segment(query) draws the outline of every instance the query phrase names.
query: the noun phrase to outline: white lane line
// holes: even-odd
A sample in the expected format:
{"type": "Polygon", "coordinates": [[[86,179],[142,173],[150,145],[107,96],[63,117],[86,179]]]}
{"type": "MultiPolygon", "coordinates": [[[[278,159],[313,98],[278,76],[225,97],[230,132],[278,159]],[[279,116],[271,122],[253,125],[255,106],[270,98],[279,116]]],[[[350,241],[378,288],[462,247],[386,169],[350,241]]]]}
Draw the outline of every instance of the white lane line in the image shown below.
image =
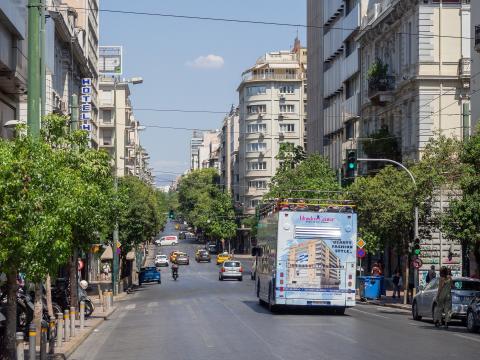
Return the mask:
{"type": "Polygon", "coordinates": [[[134,310],[136,308],[136,304],[132,304],[125,306],[125,310],[134,310]]]}
{"type": "Polygon", "coordinates": [[[470,336],[454,333],[453,335],[458,337],[472,341],[480,342],[480,338],[470,337],[470,336]]]}
{"type": "Polygon", "coordinates": [[[334,331],[330,330],[328,331],[324,331],[327,333],[345,340],[353,344],[357,344],[358,342],[352,338],[349,337],[334,331]]]}
{"type": "Polygon", "coordinates": [[[158,302],[151,302],[149,303],[148,303],[147,307],[150,308],[154,307],[158,307],[159,303],[158,305],[158,302]]]}
{"type": "Polygon", "coordinates": [[[354,308],[350,308],[352,309],[349,309],[349,311],[354,311],[362,313],[368,315],[392,320],[390,317],[387,317],[382,315],[371,313],[354,308]]]}

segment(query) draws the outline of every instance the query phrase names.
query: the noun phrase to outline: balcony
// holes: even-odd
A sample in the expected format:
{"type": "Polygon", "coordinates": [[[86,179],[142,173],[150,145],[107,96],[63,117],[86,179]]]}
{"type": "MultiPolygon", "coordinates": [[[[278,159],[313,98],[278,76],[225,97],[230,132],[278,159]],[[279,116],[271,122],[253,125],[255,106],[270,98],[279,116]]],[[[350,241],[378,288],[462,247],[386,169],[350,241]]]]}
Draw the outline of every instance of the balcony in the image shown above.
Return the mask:
{"type": "Polygon", "coordinates": [[[360,106],[359,108],[360,100],[360,93],[355,93],[355,94],[344,101],[343,104],[344,121],[348,121],[350,119],[355,118],[359,116],[359,112],[360,106]]]}
{"type": "Polygon", "coordinates": [[[475,31],[474,46],[476,51],[479,52],[480,52],[480,25],[476,25],[475,27],[475,31]]]}
{"type": "Polygon", "coordinates": [[[343,20],[342,26],[343,30],[343,41],[345,41],[360,25],[360,6],[358,3],[346,16],[343,20]]]}
{"type": "Polygon", "coordinates": [[[374,105],[384,106],[389,103],[393,100],[393,91],[395,88],[395,76],[388,75],[384,77],[374,77],[368,81],[368,96],[370,100],[374,105]]]}
{"type": "Polygon", "coordinates": [[[268,80],[266,81],[273,80],[302,80],[302,74],[300,73],[291,74],[287,73],[279,73],[281,74],[275,73],[270,73],[256,74],[248,73],[243,76],[242,81],[259,81],[268,80]]]}

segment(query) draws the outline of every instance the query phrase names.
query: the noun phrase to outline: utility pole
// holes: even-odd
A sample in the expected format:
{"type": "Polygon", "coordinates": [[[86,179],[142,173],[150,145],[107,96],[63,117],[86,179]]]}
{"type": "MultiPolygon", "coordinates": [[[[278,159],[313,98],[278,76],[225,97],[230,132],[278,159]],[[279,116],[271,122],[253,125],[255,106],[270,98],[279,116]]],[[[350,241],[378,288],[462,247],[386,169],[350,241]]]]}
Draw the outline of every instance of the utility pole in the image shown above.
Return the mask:
{"type": "MultiPolygon", "coordinates": [[[[112,256],[113,267],[112,265],[112,290],[114,295],[118,295],[118,274],[119,266],[118,262],[119,258],[117,252],[117,244],[119,240],[119,230],[118,217],[115,220],[113,235],[112,256]]],[[[118,195],[118,143],[117,139],[118,135],[117,102],[117,97],[116,90],[117,84],[117,80],[114,76],[113,80],[114,82],[114,119],[115,131],[114,135],[115,137],[114,146],[115,150],[114,165],[114,184],[115,194],[118,195]]]]}
{"type": "MultiPolygon", "coordinates": [[[[357,161],[374,162],[386,162],[391,163],[401,168],[408,173],[416,189],[417,189],[417,184],[415,178],[411,172],[402,164],[396,161],[389,159],[378,159],[358,158],[357,161]]],[[[405,257],[405,278],[403,282],[404,284],[404,304],[407,304],[408,297],[409,283],[409,268],[408,253],[405,257]]],[[[415,200],[414,215],[414,238],[417,238],[419,233],[418,225],[419,221],[418,205],[415,200]]],[[[415,269],[414,278],[414,283],[413,296],[415,295],[416,287],[418,284],[418,269],[415,269]]]]}
{"type": "Polygon", "coordinates": [[[40,24],[40,76],[41,82],[40,80],[41,88],[41,115],[42,117],[46,115],[46,18],[45,14],[46,4],[46,0],[41,0],[41,8],[40,13],[41,17],[40,24]]]}
{"type": "Polygon", "coordinates": [[[78,97],[76,94],[72,94],[71,99],[71,112],[70,127],[70,131],[74,131],[78,129],[79,118],[79,114],[78,97]]]}
{"type": "Polygon", "coordinates": [[[40,81],[41,68],[40,67],[40,29],[41,5],[38,0],[28,0],[28,81],[27,92],[28,96],[27,109],[27,131],[28,135],[34,138],[38,138],[40,134],[41,86],[40,81]]]}

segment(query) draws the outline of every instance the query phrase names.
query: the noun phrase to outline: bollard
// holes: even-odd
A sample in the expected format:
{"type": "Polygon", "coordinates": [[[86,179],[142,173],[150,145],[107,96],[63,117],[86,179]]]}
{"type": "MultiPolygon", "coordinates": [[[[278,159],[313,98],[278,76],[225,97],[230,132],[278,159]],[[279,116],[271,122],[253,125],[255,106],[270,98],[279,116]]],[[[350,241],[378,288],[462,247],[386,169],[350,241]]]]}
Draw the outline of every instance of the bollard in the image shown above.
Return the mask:
{"type": "Polygon", "coordinates": [[[16,360],[24,360],[24,337],[23,332],[17,332],[16,335],[16,350],[17,356],[16,360]]]}
{"type": "Polygon", "coordinates": [[[48,341],[47,337],[48,329],[48,325],[46,325],[42,324],[41,328],[40,345],[40,360],[47,360],[47,341],[48,341]]]}
{"type": "Polygon", "coordinates": [[[55,329],[56,325],[55,317],[53,315],[51,318],[50,316],[49,329],[49,346],[48,353],[50,354],[54,354],[55,352],[55,332],[58,336],[58,330],[56,333],[55,329]]]}
{"type": "Polygon", "coordinates": [[[80,331],[82,331],[84,330],[85,312],[85,303],[86,302],[82,301],[80,303],[80,331]]]}
{"type": "Polygon", "coordinates": [[[104,291],[103,296],[103,302],[102,304],[103,308],[103,312],[105,313],[107,312],[108,296],[108,291],[104,291]]]}
{"type": "Polygon", "coordinates": [[[71,308],[70,306],[70,324],[71,326],[70,335],[72,338],[75,337],[76,317],[76,308],[72,306],[71,308]]]}
{"type": "Polygon", "coordinates": [[[70,325],[69,316],[69,312],[66,308],[64,311],[64,342],[69,342],[70,338],[70,325]]]}
{"type": "Polygon", "coordinates": [[[60,311],[58,314],[57,312],[57,329],[56,333],[57,337],[57,348],[63,347],[62,346],[63,342],[64,330],[64,324],[63,315],[60,311]]]}
{"type": "Polygon", "coordinates": [[[31,323],[29,327],[29,360],[36,360],[36,329],[35,324],[31,323]]]}
{"type": "Polygon", "coordinates": [[[109,311],[112,307],[113,309],[113,293],[111,290],[109,293],[109,311]]]}

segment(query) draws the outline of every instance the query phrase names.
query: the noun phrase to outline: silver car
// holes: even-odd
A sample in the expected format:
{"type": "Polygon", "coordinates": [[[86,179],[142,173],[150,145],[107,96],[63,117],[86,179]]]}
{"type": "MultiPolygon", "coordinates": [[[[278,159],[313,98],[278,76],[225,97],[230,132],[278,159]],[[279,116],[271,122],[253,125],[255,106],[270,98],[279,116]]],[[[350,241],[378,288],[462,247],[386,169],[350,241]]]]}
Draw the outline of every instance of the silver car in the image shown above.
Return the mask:
{"type": "MultiPolygon", "coordinates": [[[[480,296],[480,280],[471,278],[461,277],[453,277],[452,290],[451,289],[452,299],[452,318],[466,320],[467,309],[469,304],[476,296],[480,296]]],[[[430,282],[424,289],[420,288],[420,292],[415,296],[412,305],[412,315],[415,320],[421,320],[422,317],[433,318],[436,305],[436,299],[439,283],[439,278],[437,277],[430,282]]]]}
{"type": "Polygon", "coordinates": [[[242,264],[238,261],[226,260],[228,261],[224,261],[220,269],[219,274],[219,280],[222,281],[225,279],[234,278],[232,279],[237,279],[240,281],[244,280],[243,279],[243,271],[242,264]]]}

